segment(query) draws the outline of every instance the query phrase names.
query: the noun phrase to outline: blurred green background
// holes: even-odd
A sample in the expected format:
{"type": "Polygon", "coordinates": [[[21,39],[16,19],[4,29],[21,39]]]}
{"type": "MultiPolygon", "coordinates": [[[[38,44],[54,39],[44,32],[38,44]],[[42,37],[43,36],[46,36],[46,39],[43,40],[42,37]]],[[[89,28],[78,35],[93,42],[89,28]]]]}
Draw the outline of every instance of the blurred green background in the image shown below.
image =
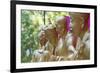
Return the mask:
{"type": "Polygon", "coordinates": [[[55,21],[57,17],[62,16],[67,16],[70,14],[67,12],[63,12],[49,11],[42,11],[38,10],[40,11],[36,10],[28,10],[22,9],[21,12],[21,62],[24,63],[31,62],[31,60],[32,54],[34,50],[39,48],[39,44],[38,35],[40,31],[40,27],[44,26],[42,25],[47,25],[52,24],[50,25],[55,25],[55,21]]]}

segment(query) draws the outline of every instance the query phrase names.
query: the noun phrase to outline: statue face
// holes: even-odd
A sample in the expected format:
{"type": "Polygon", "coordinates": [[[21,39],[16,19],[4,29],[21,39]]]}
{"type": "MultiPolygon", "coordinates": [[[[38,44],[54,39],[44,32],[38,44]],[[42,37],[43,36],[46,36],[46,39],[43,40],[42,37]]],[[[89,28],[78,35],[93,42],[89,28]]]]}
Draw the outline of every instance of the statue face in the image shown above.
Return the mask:
{"type": "Polygon", "coordinates": [[[51,28],[53,29],[48,29],[44,32],[46,32],[46,36],[49,41],[53,44],[54,43],[56,43],[57,38],[58,40],[58,35],[55,28],[51,28]]]}
{"type": "Polygon", "coordinates": [[[47,41],[47,39],[45,33],[46,32],[42,32],[39,38],[40,42],[41,45],[45,45],[47,41]]]}
{"type": "Polygon", "coordinates": [[[74,24],[72,28],[73,28],[73,33],[76,33],[74,34],[79,35],[81,31],[82,21],[81,22],[80,18],[75,18],[73,22],[73,24],[74,24]],[[79,20],[80,20],[80,21],[79,22],[79,20]]]}
{"type": "Polygon", "coordinates": [[[71,15],[70,13],[71,19],[71,20],[73,32],[75,35],[79,36],[79,35],[81,32],[82,27],[83,23],[83,18],[80,13],[72,13],[71,15]]]}
{"type": "Polygon", "coordinates": [[[64,32],[67,32],[66,28],[67,28],[66,24],[66,20],[65,17],[63,17],[57,21],[56,24],[56,29],[59,35],[63,35],[64,32]]]}

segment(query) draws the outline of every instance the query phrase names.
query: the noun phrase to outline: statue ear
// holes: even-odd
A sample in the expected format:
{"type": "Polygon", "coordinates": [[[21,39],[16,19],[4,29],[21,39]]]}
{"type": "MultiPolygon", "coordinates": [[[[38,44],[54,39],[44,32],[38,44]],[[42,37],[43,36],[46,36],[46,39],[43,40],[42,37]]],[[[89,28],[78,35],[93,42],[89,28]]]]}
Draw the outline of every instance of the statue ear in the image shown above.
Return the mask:
{"type": "Polygon", "coordinates": [[[84,18],[82,18],[82,22],[81,29],[85,28],[84,27],[84,18]]]}
{"type": "Polygon", "coordinates": [[[81,26],[82,30],[84,26],[84,25],[83,23],[81,26]]]}

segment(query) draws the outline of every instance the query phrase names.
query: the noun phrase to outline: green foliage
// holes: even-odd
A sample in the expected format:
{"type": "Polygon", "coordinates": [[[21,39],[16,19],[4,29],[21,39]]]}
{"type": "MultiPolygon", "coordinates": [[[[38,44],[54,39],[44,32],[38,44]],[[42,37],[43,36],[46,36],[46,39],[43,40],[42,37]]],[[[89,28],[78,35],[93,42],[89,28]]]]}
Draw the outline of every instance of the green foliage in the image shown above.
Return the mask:
{"type": "Polygon", "coordinates": [[[46,20],[46,24],[52,23],[50,24],[55,24],[55,21],[57,17],[62,16],[68,16],[69,15],[68,12],[60,12],[54,11],[56,12],[46,12],[45,18],[46,20]]]}
{"type": "Polygon", "coordinates": [[[38,48],[38,43],[37,45],[38,39],[38,31],[39,33],[38,28],[39,24],[43,23],[42,16],[41,14],[43,13],[39,11],[23,10],[21,12],[21,58],[22,60],[20,61],[25,62],[29,61],[29,59],[27,59],[25,55],[25,51],[30,48],[34,49],[33,50],[33,51],[38,48]]]}

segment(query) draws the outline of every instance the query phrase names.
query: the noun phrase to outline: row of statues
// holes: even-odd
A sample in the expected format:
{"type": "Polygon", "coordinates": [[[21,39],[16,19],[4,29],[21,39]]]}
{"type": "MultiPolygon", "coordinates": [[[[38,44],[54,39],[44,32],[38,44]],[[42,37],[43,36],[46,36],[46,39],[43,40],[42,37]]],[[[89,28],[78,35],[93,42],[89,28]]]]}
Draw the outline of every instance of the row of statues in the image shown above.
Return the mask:
{"type": "Polygon", "coordinates": [[[69,16],[59,16],[56,20],[55,26],[54,26],[50,24],[49,25],[45,25],[45,27],[41,29],[40,33],[39,34],[39,43],[40,45],[38,49],[34,50],[33,55],[32,53],[32,58],[31,62],[46,62],[57,61],[61,61],[78,60],[85,60],[90,59],[90,14],[88,13],[79,13],[71,12],[70,11],[69,16]]]}

